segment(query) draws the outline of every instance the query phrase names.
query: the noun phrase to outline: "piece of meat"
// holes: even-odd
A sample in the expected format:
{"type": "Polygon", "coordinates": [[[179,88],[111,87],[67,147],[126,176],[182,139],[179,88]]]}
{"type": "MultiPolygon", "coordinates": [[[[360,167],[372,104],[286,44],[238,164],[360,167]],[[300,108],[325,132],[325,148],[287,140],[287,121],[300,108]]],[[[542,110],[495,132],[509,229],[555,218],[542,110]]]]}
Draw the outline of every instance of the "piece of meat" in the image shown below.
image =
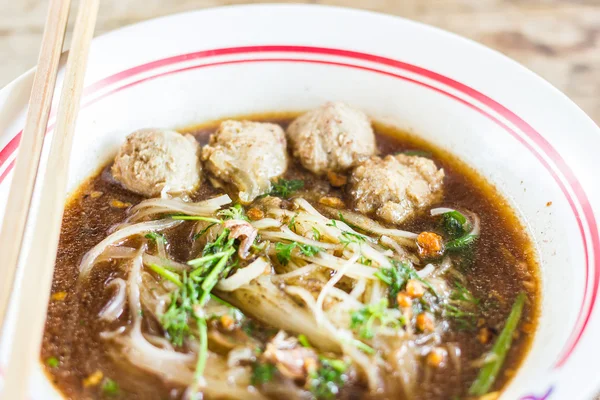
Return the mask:
{"type": "Polygon", "coordinates": [[[288,164],[287,145],[283,129],[277,124],[227,120],[221,123],[220,127],[210,138],[209,144],[202,149],[202,159],[205,163],[205,167],[215,178],[229,186],[235,187],[239,192],[238,197],[242,203],[248,204],[261,195],[271,191],[271,179],[278,177],[285,173],[288,164]]]}
{"type": "Polygon", "coordinates": [[[375,136],[369,118],[361,111],[353,108],[341,102],[329,102],[318,108],[304,114],[293,121],[287,129],[287,135],[294,156],[298,158],[303,166],[317,175],[324,175],[328,172],[344,172],[374,154],[376,150],[375,136]]]}
{"type": "Polygon", "coordinates": [[[127,189],[139,194],[150,197],[159,196],[163,190],[170,193],[191,192],[199,187],[201,167],[199,157],[200,147],[194,138],[190,135],[183,135],[174,131],[162,129],[141,129],[130,134],[116,156],[111,170],[113,177],[127,189]]]}
{"type": "Polygon", "coordinates": [[[353,170],[349,181],[350,195],[357,210],[365,214],[372,214],[385,221],[392,223],[400,223],[412,215],[417,211],[433,203],[441,194],[444,175],[443,169],[438,169],[433,161],[428,158],[399,154],[397,155],[389,155],[384,158],[373,157],[362,163],[353,170]]]}
{"type": "Polygon", "coordinates": [[[280,331],[267,345],[262,357],[267,361],[275,365],[281,374],[291,379],[298,380],[305,380],[309,372],[308,367],[317,364],[317,353],[311,348],[302,347],[294,337],[287,337],[283,331],[280,331]]]}
{"type": "Polygon", "coordinates": [[[246,260],[249,254],[249,250],[256,238],[258,233],[257,229],[256,229],[246,221],[240,220],[229,220],[224,222],[224,227],[230,230],[229,237],[239,239],[240,243],[238,251],[239,257],[246,260]]]}

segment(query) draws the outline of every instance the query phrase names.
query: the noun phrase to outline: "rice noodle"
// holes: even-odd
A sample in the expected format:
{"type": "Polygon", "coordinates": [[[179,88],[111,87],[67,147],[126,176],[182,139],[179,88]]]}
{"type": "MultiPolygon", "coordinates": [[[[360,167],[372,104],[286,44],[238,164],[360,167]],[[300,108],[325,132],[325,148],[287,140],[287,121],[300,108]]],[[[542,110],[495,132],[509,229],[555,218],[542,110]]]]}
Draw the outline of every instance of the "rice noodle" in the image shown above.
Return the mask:
{"type": "Polygon", "coordinates": [[[179,272],[188,271],[192,268],[189,265],[177,262],[173,260],[166,258],[162,258],[145,253],[142,255],[144,265],[149,265],[154,264],[162,266],[179,272]]]}
{"type": "Polygon", "coordinates": [[[361,214],[345,210],[341,210],[328,207],[324,207],[329,213],[336,216],[341,214],[342,217],[351,224],[365,231],[381,235],[386,235],[398,239],[410,239],[407,241],[402,241],[409,245],[414,244],[413,240],[417,238],[417,234],[412,232],[400,230],[399,229],[387,228],[375,221],[361,214]]]}
{"type": "MultiPolygon", "coordinates": [[[[325,252],[320,252],[312,257],[308,257],[300,255],[299,257],[313,263],[327,268],[333,270],[338,270],[342,268],[347,260],[341,259],[325,252]]],[[[377,270],[376,268],[366,266],[362,264],[353,263],[347,270],[346,275],[353,278],[366,278],[374,280],[378,278],[374,275],[377,270]]]]}
{"type": "Polygon", "coordinates": [[[101,319],[111,322],[118,318],[122,313],[124,309],[126,301],[126,284],[124,280],[120,278],[115,278],[105,287],[109,288],[116,287],[116,292],[106,304],[99,313],[98,316],[101,319]]]}
{"type": "Polygon", "coordinates": [[[143,201],[131,209],[132,215],[128,218],[128,222],[135,222],[150,215],[163,214],[172,214],[181,213],[196,216],[211,216],[224,205],[231,203],[231,198],[227,195],[220,196],[196,203],[186,202],[179,198],[168,199],[158,198],[154,198],[143,201]]]}
{"type": "Polygon", "coordinates": [[[426,278],[433,274],[434,270],[435,272],[435,267],[433,264],[429,263],[422,269],[416,272],[418,276],[422,279],[426,278]]]}
{"type": "Polygon", "coordinates": [[[362,279],[358,279],[356,284],[354,288],[352,290],[350,294],[353,298],[358,299],[362,296],[365,291],[366,285],[366,280],[362,279]]]}
{"type": "Polygon", "coordinates": [[[314,272],[321,267],[313,264],[309,264],[303,267],[297,268],[289,272],[283,274],[279,274],[275,277],[278,279],[286,279],[304,276],[305,275],[310,274],[314,272]]]}
{"type": "Polygon", "coordinates": [[[443,214],[450,212],[456,211],[455,209],[443,207],[437,207],[439,208],[434,208],[430,210],[430,214],[431,216],[435,216],[443,214]]]}
{"type": "Polygon", "coordinates": [[[237,269],[233,275],[225,279],[221,279],[218,283],[216,287],[219,290],[227,292],[231,292],[236,290],[260,276],[271,271],[271,264],[264,257],[260,257],[246,267],[237,269]]]}
{"type": "Polygon", "coordinates": [[[113,331],[108,331],[100,332],[99,335],[101,338],[106,340],[116,338],[114,337],[121,335],[124,331],[125,333],[126,327],[124,326],[120,326],[120,327],[116,329],[113,331]]]}
{"type": "Polygon", "coordinates": [[[269,231],[265,231],[261,232],[261,237],[268,240],[272,240],[276,239],[293,241],[318,247],[325,249],[334,249],[338,247],[336,244],[326,243],[309,239],[303,236],[298,235],[292,231],[286,226],[281,226],[281,232],[269,231]]]}
{"type": "Polygon", "coordinates": [[[322,325],[324,317],[323,310],[323,303],[328,293],[340,280],[344,276],[346,272],[358,259],[359,255],[357,254],[346,262],[337,272],[327,283],[320,293],[317,299],[315,307],[315,317],[318,324],[322,325]]]}
{"type": "Polygon", "coordinates": [[[154,231],[160,231],[168,229],[178,225],[183,222],[179,220],[163,219],[162,220],[150,221],[131,225],[116,232],[112,233],[86,253],[81,262],[79,268],[80,273],[79,278],[86,278],[93,267],[98,256],[104,252],[107,247],[117,244],[131,236],[143,234],[154,231]]]}
{"type": "Polygon", "coordinates": [[[439,266],[436,270],[432,275],[435,277],[439,277],[445,274],[452,266],[452,262],[450,257],[449,256],[445,256],[439,266]]]}
{"type": "Polygon", "coordinates": [[[255,221],[250,221],[250,224],[255,228],[259,230],[266,229],[275,228],[279,228],[282,224],[282,222],[272,218],[265,218],[255,221]]]}

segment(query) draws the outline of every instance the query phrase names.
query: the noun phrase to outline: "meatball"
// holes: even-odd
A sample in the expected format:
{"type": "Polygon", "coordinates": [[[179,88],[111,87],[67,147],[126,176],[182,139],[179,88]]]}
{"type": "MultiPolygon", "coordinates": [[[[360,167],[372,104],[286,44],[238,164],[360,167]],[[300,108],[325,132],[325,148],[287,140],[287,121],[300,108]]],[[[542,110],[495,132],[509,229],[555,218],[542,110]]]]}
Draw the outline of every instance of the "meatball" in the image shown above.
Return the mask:
{"type": "Polygon", "coordinates": [[[257,197],[271,191],[271,180],[285,173],[288,163],[286,138],[283,130],[278,124],[228,120],[221,123],[219,128],[210,138],[209,144],[202,149],[202,159],[211,175],[228,186],[232,186],[239,192],[238,196],[241,202],[247,204],[253,201],[257,197]]]}
{"type": "Polygon", "coordinates": [[[376,150],[375,136],[369,119],[363,112],[340,102],[329,102],[318,108],[302,115],[293,121],[287,129],[287,135],[294,156],[298,158],[303,166],[317,175],[324,175],[328,172],[344,172],[374,154],[376,150]]]}
{"type": "Polygon", "coordinates": [[[197,189],[200,183],[200,173],[201,169],[199,157],[200,148],[197,142],[191,135],[183,135],[175,131],[159,129],[143,129],[131,133],[119,150],[111,170],[113,177],[127,189],[139,194],[150,197],[159,196],[163,190],[170,193],[189,192],[197,189]]]}
{"type": "Polygon", "coordinates": [[[392,223],[400,223],[415,213],[420,209],[433,203],[441,194],[444,175],[443,169],[438,169],[433,161],[428,158],[399,154],[397,155],[389,155],[384,158],[373,157],[357,166],[353,171],[349,180],[350,195],[357,210],[365,214],[373,214],[380,219],[392,223]]]}

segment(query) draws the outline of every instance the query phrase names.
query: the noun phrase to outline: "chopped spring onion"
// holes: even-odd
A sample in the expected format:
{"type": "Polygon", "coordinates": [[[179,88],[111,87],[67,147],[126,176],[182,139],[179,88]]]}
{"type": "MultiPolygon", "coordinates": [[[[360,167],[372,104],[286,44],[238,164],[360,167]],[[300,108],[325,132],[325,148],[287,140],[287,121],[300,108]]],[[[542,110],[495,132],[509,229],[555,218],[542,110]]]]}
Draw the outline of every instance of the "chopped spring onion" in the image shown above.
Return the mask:
{"type": "Polygon", "coordinates": [[[477,396],[481,396],[487,393],[491,388],[504,361],[512,342],[514,332],[518,326],[526,299],[526,294],[522,291],[517,297],[505,324],[490,353],[490,361],[483,366],[469,390],[469,394],[477,396]]]}

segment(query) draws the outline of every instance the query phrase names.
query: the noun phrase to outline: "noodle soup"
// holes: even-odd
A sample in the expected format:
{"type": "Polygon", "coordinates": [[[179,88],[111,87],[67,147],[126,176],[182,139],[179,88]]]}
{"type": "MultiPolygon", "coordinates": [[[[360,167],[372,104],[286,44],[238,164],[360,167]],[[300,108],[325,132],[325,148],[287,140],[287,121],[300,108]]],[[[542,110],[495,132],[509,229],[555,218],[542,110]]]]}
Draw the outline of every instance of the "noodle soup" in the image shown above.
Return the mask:
{"type": "Polygon", "coordinates": [[[530,242],[518,220],[492,186],[451,155],[415,137],[368,120],[361,112],[341,103],[330,103],[303,115],[259,115],[192,128],[186,136],[169,131],[145,130],[131,134],[114,161],[84,183],[67,203],[41,357],[55,385],[69,398],[177,399],[214,398],[375,399],[489,399],[500,393],[522,361],[535,332],[539,294],[538,267],[530,242]]]}

